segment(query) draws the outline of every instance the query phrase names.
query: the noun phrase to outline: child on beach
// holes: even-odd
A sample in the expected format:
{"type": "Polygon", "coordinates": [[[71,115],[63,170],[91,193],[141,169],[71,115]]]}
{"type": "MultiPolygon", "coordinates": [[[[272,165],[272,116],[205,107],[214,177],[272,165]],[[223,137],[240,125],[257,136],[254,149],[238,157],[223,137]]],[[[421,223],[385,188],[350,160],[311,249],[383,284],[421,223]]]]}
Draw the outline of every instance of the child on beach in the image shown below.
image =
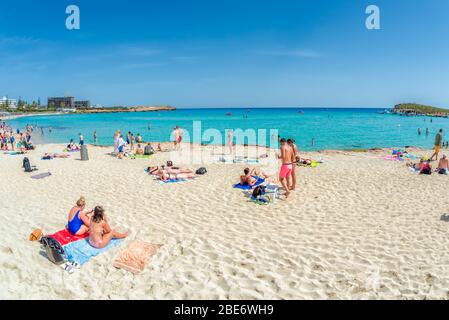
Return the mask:
{"type": "Polygon", "coordinates": [[[97,206],[94,210],[92,217],[90,220],[90,228],[89,241],[90,245],[95,248],[100,249],[105,247],[109,244],[112,239],[122,239],[127,237],[129,233],[120,233],[115,231],[111,228],[105,215],[103,207],[97,206]]]}

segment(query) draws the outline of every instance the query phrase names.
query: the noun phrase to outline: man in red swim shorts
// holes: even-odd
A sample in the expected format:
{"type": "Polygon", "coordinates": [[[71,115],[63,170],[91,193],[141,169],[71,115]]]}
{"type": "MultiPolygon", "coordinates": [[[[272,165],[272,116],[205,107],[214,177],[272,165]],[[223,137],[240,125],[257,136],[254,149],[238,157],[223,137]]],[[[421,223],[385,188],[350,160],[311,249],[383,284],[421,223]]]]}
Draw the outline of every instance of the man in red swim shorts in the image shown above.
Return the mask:
{"type": "Polygon", "coordinates": [[[291,192],[290,187],[292,178],[293,164],[295,161],[294,156],[294,152],[291,146],[288,145],[286,139],[280,139],[281,150],[281,154],[279,158],[282,159],[282,164],[279,175],[279,179],[284,189],[286,190],[285,197],[288,198],[291,192]]]}

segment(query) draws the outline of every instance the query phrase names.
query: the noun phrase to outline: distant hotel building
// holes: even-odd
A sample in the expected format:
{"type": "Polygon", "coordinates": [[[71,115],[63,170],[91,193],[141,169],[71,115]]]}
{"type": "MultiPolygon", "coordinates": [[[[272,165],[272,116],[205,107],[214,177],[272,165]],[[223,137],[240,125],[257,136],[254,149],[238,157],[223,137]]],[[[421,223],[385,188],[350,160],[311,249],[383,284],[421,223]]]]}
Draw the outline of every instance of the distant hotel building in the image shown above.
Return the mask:
{"type": "Polygon", "coordinates": [[[75,108],[83,109],[87,109],[91,107],[90,101],[88,100],[84,100],[86,101],[75,101],[75,108]]]}
{"type": "Polygon", "coordinates": [[[17,100],[15,99],[8,99],[8,98],[4,96],[0,101],[0,108],[3,108],[7,106],[8,109],[16,109],[17,107],[17,100]]]}
{"type": "Polygon", "coordinates": [[[75,108],[75,98],[73,97],[49,97],[47,107],[50,108],[58,108],[56,109],[63,108],[67,108],[71,109],[75,108]]]}
{"type": "Polygon", "coordinates": [[[90,102],[89,100],[77,101],[76,102],[74,97],[49,97],[47,106],[48,108],[65,109],[75,109],[77,108],[82,109],[86,109],[91,107],[90,102]]]}

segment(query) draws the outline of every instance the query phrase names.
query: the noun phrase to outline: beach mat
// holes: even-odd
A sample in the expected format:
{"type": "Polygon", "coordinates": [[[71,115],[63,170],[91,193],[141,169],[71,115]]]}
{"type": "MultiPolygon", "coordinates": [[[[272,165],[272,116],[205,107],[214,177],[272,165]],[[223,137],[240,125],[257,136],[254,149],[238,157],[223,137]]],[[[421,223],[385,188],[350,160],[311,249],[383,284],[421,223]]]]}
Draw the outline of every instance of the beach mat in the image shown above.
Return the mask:
{"type": "Polygon", "coordinates": [[[240,183],[233,185],[233,189],[234,188],[245,190],[250,190],[260,185],[265,182],[265,179],[260,178],[256,176],[254,176],[255,180],[256,178],[257,180],[256,184],[252,185],[253,186],[247,185],[241,185],[240,183]]]}
{"type": "Polygon", "coordinates": [[[70,243],[63,247],[64,251],[67,255],[67,259],[71,262],[76,262],[81,265],[83,265],[87,262],[92,258],[100,254],[108,251],[118,245],[123,241],[118,239],[113,239],[105,248],[99,249],[92,247],[89,243],[88,239],[83,239],[81,240],[70,243]]]}
{"type": "Polygon", "coordinates": [[[63,246],[67,245],[67,244],[81,240],[86,238],[90,235],[87,233],[81,236],[75,236],[70,233],[67,229],[65,229],[51,235],[46,235],[56,240],[63,246]]]}
{"type": "Polygon", "coordinates": [[[158,179],[158,180],[161,185],[175,183],[184,183],[189,181],[190,180],[194,180],[192,179],[172,179],[164,181],[158,179]]]}
{"type": "Polygon", "coordinates": [[[33,179],[38,180],[43,179],[47,177],[50,177],[52,174],[49,172],[40,174],[36,175],[30,177],[33,179]]]}
{"type": "Polygon", "coordinates": [[[152,157],[154,155],[131,155],[130,158],[135,159],[148,159],[152,157]]]}
{"type": "Polygon", "coordinates": [[[132,273],[137,274],[143,271],[146,265],[149,261],[151,257],[155,255],[160,250],[161,245],[156,245],[145,242],[140,240],[136,240],[129,245],[126,249],[119,254],[113,263],[113,266],[120,269],[123,269],[132,273]]]}

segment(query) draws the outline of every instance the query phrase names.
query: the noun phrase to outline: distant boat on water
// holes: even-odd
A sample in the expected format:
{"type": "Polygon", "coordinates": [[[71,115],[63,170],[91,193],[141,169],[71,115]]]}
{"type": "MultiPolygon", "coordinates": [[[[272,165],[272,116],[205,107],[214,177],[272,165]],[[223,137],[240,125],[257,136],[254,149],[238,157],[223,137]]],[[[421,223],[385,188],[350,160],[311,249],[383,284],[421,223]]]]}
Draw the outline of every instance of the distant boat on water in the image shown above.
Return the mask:
{"type": "Polygon", "coordinates": [[[226,113],[226,116],[230,116],[234,115],[230,112],[226,113]]]}

